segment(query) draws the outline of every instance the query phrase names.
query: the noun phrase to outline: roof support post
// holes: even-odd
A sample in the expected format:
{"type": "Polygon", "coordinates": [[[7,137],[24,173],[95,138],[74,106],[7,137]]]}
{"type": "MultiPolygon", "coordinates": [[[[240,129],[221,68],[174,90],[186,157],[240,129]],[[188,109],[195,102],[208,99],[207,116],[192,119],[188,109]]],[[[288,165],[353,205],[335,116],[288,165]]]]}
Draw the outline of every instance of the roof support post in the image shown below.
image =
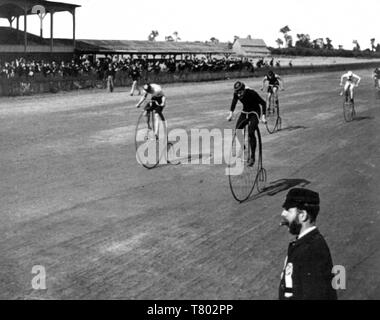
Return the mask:
{"type": "Polygon", "coordinates": [[[73,21],[73,46],[75,50],[76,42],[76,20],[75,9],[73,9],[71,13],[72,13],[73,21]]]}
{"type": "Polygon", "coordinates": [[[53,45],[54,29],[54,11],[52,11],[54,10],[50,11],[50,51],[52,54],[53,50],[53,45]]]}
{"type": "Polygon", "coordinates": [[[27,47],[27,9],[25,6],[24,11],[24,53],[26,53],[27,47]]]}

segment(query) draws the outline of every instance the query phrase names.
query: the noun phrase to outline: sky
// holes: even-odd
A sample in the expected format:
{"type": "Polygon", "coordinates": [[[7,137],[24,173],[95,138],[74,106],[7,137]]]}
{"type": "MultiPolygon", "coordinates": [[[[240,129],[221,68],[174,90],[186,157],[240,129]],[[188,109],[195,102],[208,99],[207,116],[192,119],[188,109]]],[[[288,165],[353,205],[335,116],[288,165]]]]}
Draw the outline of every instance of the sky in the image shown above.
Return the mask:
{"type": "MultiPolygon", "coordinates": [[[[362,49],[370,48],[370,38],[376,38],[376,43],[380,42],[380,29],[379,24],[380,0],[271,0],[267,1],[249,0],[240,0],[236,1],[228,0],[133,0],[61,0],[59,1],[81,5],[76,12],[77,22],[76,31],[76,39],[146,40],[152,30],[156,30],[160,33],[156,40],[165,40],[165,36],[172,35],[176,30],[182,41],[208,41],[212,36],[222,42],[233,41],[235,35],[245,39],[249,34],[253,38],[262,38],[268,46],[277,47],[276,39],[284,36],[278,31],[287,24],[291,30],[290,34],[296,42],[298,33],[309,34],[312,39],[330,37],[334,46],[342,45],[347,49],[353,49],[353,40],[358,40],[362,49]]],[[[72,19],[71,14],[65,12],[54,14],[54,36],[62,38],[72,38],[72,19]]],[[[37,16],[28,17],[28,31],[39,35],[39,20],[37,16]]],[[[50,37],[50,16],[44,19],[44,37],[50,37]]],[[[0,26],[8,26],[7,20],[0,19],[0,26]]]]}

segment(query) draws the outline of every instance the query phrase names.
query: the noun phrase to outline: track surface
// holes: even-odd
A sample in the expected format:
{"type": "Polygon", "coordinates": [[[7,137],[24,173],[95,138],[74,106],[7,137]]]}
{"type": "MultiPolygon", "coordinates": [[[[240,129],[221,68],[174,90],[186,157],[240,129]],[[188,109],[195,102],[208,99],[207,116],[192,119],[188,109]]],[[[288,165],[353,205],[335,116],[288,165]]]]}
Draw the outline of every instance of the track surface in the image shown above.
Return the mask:
{"type": "MultiPolygon", "coordinates": [[[[318,225],[330,245],[334,264],[346,266],[347,290],[338,292],[341,299],[380,299],[380,237],[379,156],[380,94],[374,91],[369,70],[360,70],[363,80],[357,91],[357,121],[344,123],[338,85],[340,73],[326,73],[286,77],[286,90],[280,96],[283,119],[282,131],[270,136],[261,124],[264,147],[264,165],[268,172],[268,191],[242,204],[235,203],[230,192],[224,165],[194,165],[162,166],[153,170],[146,170],[136,163],[133,138],[135,122],[139,113],[134,106],[138,98],[129,96],[125,88],[111,94],[100,91],[88,91],[29,97],[0,99],[1,222],[0,227],[0,299],[276,299],[280,275],[290,237],[286,229],[279,227],[281,206],[288,189],[295,186],[305,186],[320,192],[322,204],[318,225]],[[31,287],[33,265],[44,265],[47,273],[47,291],[35,291],[31,287]]],[[[231,90],[234,80],[218,82],[164,86],[169,101],[165,113],[172,128],[232,128],[234,124],[225,121],[232,96],[231,90]]],[[[247,84],[257,90],[260,86],[260,79],[248,79],[247,84]]]]}

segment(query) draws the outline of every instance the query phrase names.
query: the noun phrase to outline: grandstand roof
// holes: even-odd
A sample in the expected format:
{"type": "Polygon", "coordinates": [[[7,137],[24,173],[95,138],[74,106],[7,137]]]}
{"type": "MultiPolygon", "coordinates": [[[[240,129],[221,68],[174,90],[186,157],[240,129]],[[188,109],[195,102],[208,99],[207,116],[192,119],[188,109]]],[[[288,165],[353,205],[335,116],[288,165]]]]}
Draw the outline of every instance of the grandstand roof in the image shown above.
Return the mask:
{"type": "Polygon", "coordinates": [[[8,19],[10,18],[24,15],[26,9],[28,15],[32,14],[32,8],[37,5],[43,6],[47,13],[53,12],[72,11],[76,8],[81,6],[79,5],[71,4],[67,3],[38,0],[0,0],[0,18],[4,18],[8,19]]]}
{"type": "Polygon", "coordinates": [[[212,43],[194,42],[179,42],[157,41],[118,40],[90,40],[82,39],[77,41],[76,48],[78,51],[85,52],[95,52],[102,53],[113,52],[122,53],[154,54],[201,54],[231,54],[234,52],[229,48],[227,43],[220,43],[216,44],[212,43]]]}

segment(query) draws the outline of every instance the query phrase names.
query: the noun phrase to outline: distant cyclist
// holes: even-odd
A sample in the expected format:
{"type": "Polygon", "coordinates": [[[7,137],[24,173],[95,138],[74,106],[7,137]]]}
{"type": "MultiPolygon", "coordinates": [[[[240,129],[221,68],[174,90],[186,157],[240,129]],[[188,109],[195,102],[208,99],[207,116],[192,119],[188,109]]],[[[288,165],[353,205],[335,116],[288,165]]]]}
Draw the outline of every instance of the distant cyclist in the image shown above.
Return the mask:
{"type": "Polygon", "coordinates": [[[376,67],[373,73],[374,84],[375,88],[380,88],[380,68],[376,67]]]}
{"type": "Polygon", "coordinates": [[[343,84],[344,79],[346,79],[343,92],[341,94],[342,96],[344,92],[346,94],[348,91],[349,90],[351,102],[355,101],[354,100],[354,87],[359,85],[360,81],[361,81],[361,77],[360,77],[352,72],[353,71],[348,71],[348,72],[342,75],[341,78],[340,82],[340,86],[344,85],[343,84]]]}
{"type": "MultiPolygon", "coordinates": [[[[279,75],[275,74],[271,69],[264,78],[263,80],[263,84],[261,90],[263,90],[266,82],[268,82],[268,87],[267,102],[268,106],[271,98],[272,94],[274,95],[275,101],[276,106],[278,106],[278,89],[282,88],[284,91],[283,86],[284,88],[283,82],[279,75]]],[[[268,110],[268,113],[272,111],[269,106],[268,110]]]]}
{"type": "Polygon", "coordinates": [[[250,122],[248,129],[249,141],[251,147],[252,153],[248,162],[248,166],[253,166],[255,162],[255,158],[256,142],[255,132],[258,128],[260,116],[264,124],[266,121],[265,117],[266,113],[266,103],[260,96],[257,92],[250,88],[246,87],[243,82],[238,81],[234,85],[234,92],[229,115],[227,119],[228,121],[232,120],[234,111],[239,100],[243,105],[243,109],[241,114],[236,124],[236,129],[243,129],[250,122]]]}
{"type": "MultiPolygon", "coordinates": [[[[150,101],[145,108],[146,114],[145,114],[147,121],[148,128],[151,129],[150,120],[150,113],[154,111],[155,117],[155,122],[159,116],[164,125],[165,133],[166,131],[166,122],[165,118],[163,114],[163,110],[166,104],[166,98],[162,89],[160,85],[147,83],[143,87],[144,94],[136,106],[138,109],[147,98],[149,94],[151,96],[150,101]]],[[[155,127],[155,134],[157,140],[158,138],[158,124],[155,127]]]]}

